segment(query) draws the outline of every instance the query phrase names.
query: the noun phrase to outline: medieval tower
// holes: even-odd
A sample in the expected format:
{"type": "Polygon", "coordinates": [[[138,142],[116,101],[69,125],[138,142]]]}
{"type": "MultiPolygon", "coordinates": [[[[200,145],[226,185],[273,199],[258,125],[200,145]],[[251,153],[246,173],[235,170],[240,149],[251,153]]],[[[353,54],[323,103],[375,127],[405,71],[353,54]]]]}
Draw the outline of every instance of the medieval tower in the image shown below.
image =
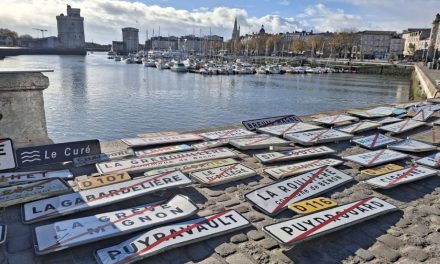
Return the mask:
{"type": "Polygon", "coordinates": [[[69,49],[85,49],[84,23],[84,18],[80,16],[80,8],[73,8],[69,5],[67,5],[67,15],[61,14],[56,17],[57,21],[58,37],[59,47],[69,49]]]}

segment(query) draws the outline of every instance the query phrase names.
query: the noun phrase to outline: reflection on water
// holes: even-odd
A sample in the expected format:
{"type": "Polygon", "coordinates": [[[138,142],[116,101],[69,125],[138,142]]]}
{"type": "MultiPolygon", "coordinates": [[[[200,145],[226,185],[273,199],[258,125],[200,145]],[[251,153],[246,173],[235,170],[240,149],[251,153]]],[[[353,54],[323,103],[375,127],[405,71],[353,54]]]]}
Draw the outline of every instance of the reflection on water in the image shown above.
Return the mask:
{"type": "Polygon", "coordinates": [[[44,93],[48,130],[51,137],[57,142],[92,138],[105,139],[112,139],[132,136],[138,133],[147,132],[179,130],[188,130],[225,124],[235,124],[248,119],[294,113],[300,115],[384,103],[400,102],[408,100],[409,78],[353,74],[304,75],[250,75],[212,76],[208,77],[196,74],[179,74],[169,71],[163,71],[153,68],[145,68],[141,65],[129,65],[106,59],[105,54],[95,54],[87,56],[21,56],[7,58],[0,62],[0,67],[45,68],[55,69],[54,73],[45,73],[50,79],[50,87],[44,93]]]}

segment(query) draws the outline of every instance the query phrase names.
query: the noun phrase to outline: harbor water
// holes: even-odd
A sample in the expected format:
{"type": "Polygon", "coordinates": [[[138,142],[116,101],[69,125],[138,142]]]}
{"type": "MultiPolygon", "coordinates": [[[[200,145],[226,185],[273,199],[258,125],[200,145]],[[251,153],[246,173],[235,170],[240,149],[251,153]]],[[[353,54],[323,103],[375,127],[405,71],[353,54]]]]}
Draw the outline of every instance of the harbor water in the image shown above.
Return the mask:
{"type": "Polygon", "coordinates": [[[50,87],[44,91],[45,106],[48,131],[51,138],[58,142],[97,138],[104,140],[134,136],[139,133],[166,131],[183,131],[229,124],[237,124],[244,120],[287,114],[295,114],[300,115],[386,103],[404,102],[408,100],[409,94],[410,79],[402,77],[337,73],[325,74],[227,75],[206,76],[192,73],[176,73],[171,71],[145,67],[141,64],[126,64],[107,59],[106,53],[96,53],[86,56],[24,56],[8,57],[0,61],[0,68],[44,68],[53,69],[54,73],[44,73],[50,78],[50,87]]]}

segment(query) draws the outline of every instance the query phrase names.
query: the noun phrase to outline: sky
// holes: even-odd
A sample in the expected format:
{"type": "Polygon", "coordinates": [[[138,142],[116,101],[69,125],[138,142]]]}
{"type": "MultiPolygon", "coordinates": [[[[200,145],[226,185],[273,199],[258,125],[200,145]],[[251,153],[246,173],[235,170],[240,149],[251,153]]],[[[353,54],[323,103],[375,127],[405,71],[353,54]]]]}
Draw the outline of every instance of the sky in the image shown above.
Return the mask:
{"type": "Polygon", "coordinates": [[[42,32],[32,29],[37,28],[47,29],[46,36],[57,36],[55,16],[66,12],[66,3],[75,8],[81,8],[81,14],[84,18],[86,41],[104,44],[109,44],[113,40],[122,40],[121,27],[135,27],[140,29],[139,37],[141,42],[145,41],[146,37],[159,34],[163,36],[174,35],[178,36],[190,34],[201,35],[216,34],[229,39],[232,31],[234,18],[238,17],[238,22],[241,27],[241,34],[257,32],[263,24],[265,29],[268,33],[289,32],[300,30],[313,30],[314,32],[341,31],[348,29],[365,30],[394,30],[400,33],[403,29],[410,28],[430,27],[436,13],[440,13],[440,0],[272,0],[203,0],[140,0],[136,1],[124,0],[72,0],[68,1],[58,0],[0,0],[0,28],[9,28],[21,34],[29,34],[35,37],[40,37],[42,32]]]}

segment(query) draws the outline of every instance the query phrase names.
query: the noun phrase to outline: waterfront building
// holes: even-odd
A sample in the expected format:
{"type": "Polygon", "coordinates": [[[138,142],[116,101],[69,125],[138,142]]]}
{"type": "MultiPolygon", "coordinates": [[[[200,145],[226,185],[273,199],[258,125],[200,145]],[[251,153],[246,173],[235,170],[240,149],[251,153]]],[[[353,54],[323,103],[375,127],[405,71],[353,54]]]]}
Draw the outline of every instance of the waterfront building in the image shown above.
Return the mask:
{"type": "Polygon", "coordinates": [[[125,54],[125,47],[124,42],[120,41],[112,41],[111,51],[115,52],[117,54],[125,54]]]}
{"type": "Polygon", "coordinates": [[[233,28],[231,40],[236,43],[240,41],[240,26],[238,26],[237,20],[237,16],[234,21],[234,26],[233,28]]]}
{"type": "Polygon", "coordinates": [[[394,31],[361,31],[363,32],[358,32],[360,43],[359,51],[363,57],[369,59],[374,58],[379,59],[383,59],[387,58],[390,52],[391,40],[392,38],[397,36],[397,33],[394,31]]]}
{"type": "Polygon", "coordinates": [[[394,35],[390,40],[390,46],[388,58],[391,56],[389,55],[394,55],[394,59],[398,59],[403,57],[404,45],[405,40],[400,37],[402,36],[394,35]]]}
{"type": "Polygon", "coordinates": [[[429,60],[437,60],[440,56],[440,28],[440,14],[438,13],[435,18],[432,24],[432,26],[429,39],[428,52],[428,56],[427,56],[429,60]]]}
{"type": "Polygon", "coordinates": [[[167,37],[157,36],[156,37],[152,37],[148,42],[152,45],[147,45],[150,49],[157,50],[169,50],[173,51],[177,50],[178,42],[178,38],[174,36],[167,37]]]}
{"type": "Polygon", "coordinates": [[[404,39],[404,45],[403,56],[413,56],[417,58],[424,56],[427,52],[431,30],[430,28],[409,28],[403,31],[402,36],[403,41],[404,39]]]}
{"type": "Polygon", "coordinates": [[[11,37],[9,36],[4,35],[0,35],[0,46],[13,46],[13,41],[11,37]]]}
{"type": "Polygon", "coordinates": [[[73,8],[69,5],[67,5],[67,15],[61,14],[58,16],[56,16],[57,24],[59,48],[76,49],[84,49],[85,47],[84,22],[84,18],[80,16],[80,8],[73,8]]]}
{"type": "Polygon", "coordinates": [[[126,28],[122,28],[122,37],[124,45],[124,48],[126,53],[130,53],[137,52],[139,47],[139,31],[137,28],[127,27],[126,28]]]}
{"type": "Polygon", "coordinates": [[[197,37],[194,35],[185,35],[187,36],[182,36],[179,38],[178,45],[178,49],[181,51],[191,53],[201,53],[203,48],[203,38],[197,37]]]}

